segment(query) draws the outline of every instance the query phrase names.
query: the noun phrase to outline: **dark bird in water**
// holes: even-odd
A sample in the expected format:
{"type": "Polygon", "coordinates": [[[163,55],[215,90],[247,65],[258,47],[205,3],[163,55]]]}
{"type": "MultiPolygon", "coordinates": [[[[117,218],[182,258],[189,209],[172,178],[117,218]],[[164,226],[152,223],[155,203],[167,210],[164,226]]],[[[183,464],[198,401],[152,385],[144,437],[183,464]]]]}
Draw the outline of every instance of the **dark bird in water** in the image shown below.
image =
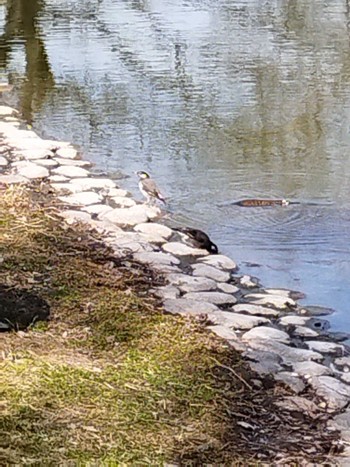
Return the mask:
{"type": "Polygon", "coordinates": [[[183,227],[185,228],[174,228],[173,230],[177,231],[185,235],[191,239],[195,247],[200,248],[207,250],[210,254],[218,254],[218,249],[217,245],[212,242],[209,237],[206,233],[198,229],[183,227]]]}
{"type": "Polygon", "coordinates": [[[285,199],[244,199],[234,203],[234,204],[245,207],[248,207],[275,206],[275,205],[288,206],[291,202],[285,199]]]}
{"type": "Polygon", "coordinates": [[[151,179],[149,174],[143,171],[139,171],[135,173],[139,176],[139,184],[138,184],[140,191],[147,199],[147,203],[151,203],[151,201],[159,200],[166,204],[166,202],[164,198],[153,179],[151,179]]]}

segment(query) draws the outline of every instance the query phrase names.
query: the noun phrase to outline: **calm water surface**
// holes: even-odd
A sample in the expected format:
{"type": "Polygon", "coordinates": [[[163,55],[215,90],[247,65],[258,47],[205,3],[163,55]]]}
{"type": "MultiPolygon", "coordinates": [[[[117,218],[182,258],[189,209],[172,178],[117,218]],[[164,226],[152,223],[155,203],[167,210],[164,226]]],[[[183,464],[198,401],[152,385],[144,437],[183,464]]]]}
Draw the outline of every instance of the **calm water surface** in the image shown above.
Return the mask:
{"type": "MultiPolygon", "coordinates": [[[[43,136],[71,140],[81,145],[85,154],[100,169],[112,172],[119,169],[130,175],[137,169],[147,170],[156,178],[168,198],[174,219],[207,230],[221,250],[239,261],[241,271],[259,276],[266,286],[297,288],[307,293],[307,303],[333,306],[338,312],[331,318],[335,329],[350,330],[350,252],[348,241],[350,226],[350,19],[348,2],[339,0],[325,1],[291,0],[287,1],[179,0],[1,0],[0,5],[0,62],[2,78],[15,84],[16,92],[7,102],[19,107],[25,117],[43,136]],[[284,197],[302,203],[286,207],[243,209],[226,203],[246,197],[284,197]]],[[[136,194],[137,182],[133,176],[122,183],[136,194]]]]}

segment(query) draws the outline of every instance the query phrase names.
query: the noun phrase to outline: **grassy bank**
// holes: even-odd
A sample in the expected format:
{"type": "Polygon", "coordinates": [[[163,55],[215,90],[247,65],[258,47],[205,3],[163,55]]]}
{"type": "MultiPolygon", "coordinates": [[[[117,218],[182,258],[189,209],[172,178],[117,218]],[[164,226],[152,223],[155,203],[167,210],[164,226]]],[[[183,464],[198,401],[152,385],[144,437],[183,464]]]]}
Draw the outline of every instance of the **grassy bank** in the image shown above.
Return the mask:
{"type": "Polygon", "coordinates": [[[275,400],[289,393],[283,387],[276,387],[267,380],[255,387],[254,378],[238,354],[208,333],[195,321],[163,314],[159,303],[149,295],[149,288],[162,282],[162,278],[129,258],[117,259],[100,241],[98,234],[81,228],[62,227],[62,221],[56,216],[54,202],[37,186],[29,191],[19,188],[2,189],[0,203],[0,308],[13,290],[29,307],[37,300],[50,306],[50,322],[33,325],[28,333],[13,332],[0,334],[0,464],[47,465],[102,463],[106,465],[161,465],[166,462],[178,462],[185,465],[248,463],[260,460],[271,461],[284,458],[296,463],[301,458],[324,461],[331,449],[333,437],[322,434],[326,419],[295,419],[274,405],[275,400]],[[315,444],[313,438],[321,441],[316,453],[309,448],[315,444]]]}

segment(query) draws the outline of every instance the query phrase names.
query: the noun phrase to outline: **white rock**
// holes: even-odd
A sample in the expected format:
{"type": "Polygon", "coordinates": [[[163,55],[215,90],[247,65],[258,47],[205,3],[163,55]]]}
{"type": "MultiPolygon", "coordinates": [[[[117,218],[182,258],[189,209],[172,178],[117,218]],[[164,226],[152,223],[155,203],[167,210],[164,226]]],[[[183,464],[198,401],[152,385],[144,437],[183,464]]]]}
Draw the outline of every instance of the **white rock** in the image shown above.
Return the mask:
{"type": "Polygon", "coordinates": [[[24,183],[28,183],[29,180],[26,178],[22,176],[18,175],[0,175],[0,184],[10,185],[13,184],[24,183]]]}
{"type": "MultiPolygon", "coordinates": [[[[51,186],[56,192],[61,193],[79,193],[84,191],[83,189],[79,184],[78,186],[71,183],[65,183],[67,182],[60,183],[56,183],[56,182],[51,184],[51,186]]],[[[62,177],[57,175],[56,177],[62,177]]]]}
{"type": "Polygon", "coordinates": [[[0,106],[0,115],[5,116],[5,115],[9,115],[11,116],[18,113],[18,111],[8,106],[2,106],[4,105],[0,106]]]}
{"type": "Polygon", "coordinates": [[[160,252],[154,252],[150,253],[143,253],[137,254],[133,257],[138,261],[143,263],[147,263],[153,265],[166,265],[171,266],[175,265],[180,264],[180,260],[174,256],[166,253],[160,252]]]}
{"type": "Polygon", "coordinates": [[[326,402],[328,407],[327,407],[329,411],[334,411],[343,409],[350,401],[350,386],[346,384],[341,382],[337,379],[330,376],[316,376],[310,379],[309,381],[314,388],[318,396],[323,398],[326,402]]]}
{"type": "Polygon", "coordinates": [[[208,291],[216,289],[216,282],[208,278],[202,277],[195,277],[184,274],[171,274],[166,278],[171,284],[176,286],[183,292],[189,292],[208,291]]]}
{"type": "Polygon", "coordinates": [[[31,161],[31,162],[37,165],[49,168],[53,168],[57,167],[57,163],[52,159],[35,159],[31,161]]]}
{"type": "Polygon", "coordinates": [[[83,168],[74,166],[70,166],[64,165],[66,166],[61,166],[53,170],[52,169],[52,173],[58,175],[62,175],[66,177],[73,178],[87,177],[90,173],[89,171],[83,168]]]}
{"type": "Polygon", "coordinates": [[[114,197],[129,197],[131,196],[130,192],[129,192],[126,190],[118,188],[107,188],[109,187],[105,188],[103,193],[105,196],[114,197]]]}
{"type": "Polygon", "coordinates": [[[92,204],[94,205],[90,205],[83,208],[83,210],[89,213],[89,214],[93,214],[97,215],[103,213],[113,210],[111,207],[104,204],[92,204]]]}
{"type": "Polygon", "coordinates": [[[135,206],[136,204],[136,202],[131,198],[119,196],[120,197],[114,197],[110,198],[110,200],[115,206],[113,207],[123,207],[121,208],[135,206]]]}
{"type": "Polygon", "coordinates": [[[253,339],[249,341],[250,348],[251,347],[254,349],[272,352],[282,358],[283,362],[287,365],[289,365],[299,361],[308,361],[310,360],[321,361],[325,358],[320,353],[305,349],[291,347],[280,342],[269,339],[253,339]]]}
{"type": "Polygon", "coordinates": [[[206,250],[197,248],[193,248],[186,245],[180,242],[169,242],[163,245],[163,250],[176,256],[204,256],[209,254],[206,250]]]}
{"type": "Polygon", "coordinates": [[[143,205],[137,205],[129,208],[117,208],[103,215],[103,219],[106,219],[122,227],[132,227],[138,224],[146,222],[151,219],[157,217],[160,211],[157,207],[147,207],[143,205]]]}
{"type": "Polygon", "coordinates": [[[293,371],[298,374],[302,376],[309,377],[313,376],[328,375],[332,374],[332,372],[329,368],[325,366],[312,361],[309,361],[305,362],[295,362],[293,365],[293,371]]]}
{"type": "Polygon", "coordinates": [[[25,164],[17,167],[17,173],[20,175],[29,179],[45,178],[49,176],[49,171],[44,167],[42,167],[30,162],[25,162],[25,164]]]}
{"type": "Polygon", "coordinates": [[[234,294],[238,292],[239,290],[239,288],[231,284],[227,283],[219,283],[221,282],[217,283],[217,286],[219,290],[225,293],[234,294]]]}
{"type": "Polygon", "coordinates": [[[292,315],[287,315],[289,316],[284,316],[280,318],[279,323],[280,325],[285,326],[291,325],[300,326],[305,326],[309,320],[310,318],[308,317],[292,315]]]}
{"type": "Polygon", "coordinates": [[[205,301],[206,302],[216,304],[216,305],[233,304],[237,302],[237,299],[232,295],[221,292],[207,292],[192,292],[186,293],[183,297],[184,299],[191,300],[205,301]]]}
{"type": "Polygon", "coordinates": [[[292,333],[293,336],[302,337],[316,337],[320,334],[314,330],[307,327],[301,326],[296,326],[292,333]]]}
{"type": "Polygon", "coordinates": [[[237,340],[237,336],[235,332],[225,326],[219,325],[215,325],[217,326],[209,326],[206,328],[210,330],[218,336],[226,340],[237,340]]]}
{"type": "Polygon", "coordinates": [[[85,206],[98,203],[100,200],[98,193],[86,191],[65,196],[60,196],[59,199],[65,203],[70,205],[74,205],[85,206]]]}
{"type": "Polygon", "coordinates": [[[258,282],[250,276],[248,275],[243,275],[239,280],[241,286],[247,288],[255,288],[258,286],[258,282]]]}
{"type": "MultiPolygon", "coordinates": [[[[193,271],[193,275],[196,276],[202,276],[207,277],[214,280],[218,282],[225,282],[229,280],[231,275],[227,272],[221,270],[208,265],[206,264],[198,263],[191,266],[193,271]]],[[[236,291],[238,291],[238,288],[236,288],[236,291]]]]}
{"type": "Polygon", "coordinates": [[[262,326],[250,330],[243,335],[242,338],[243,341],[262,340],[276,341],[283,343],[289,343],[290,339],[289,335],[283,331],[270,327],[262,326]]]}
{"type": "Polygon", "coordinates": [[[3,167],[8,165],[8,161],[5,157],[1,156],[0,157],[0,167],[3,167]]]}
{"type": "Polygon", "coordinates": [[[305,298],[305,294],[301,292],[293,290],[277,288],[266,288],[265,290],[264,288],[264,293],[268,293],[269,294],[283,296],[291,298],[295,300],[298,299],[305,298]]]}
{"type": "Polygon", "coordinates": [[[67,159],[59,157],[58,158],[54,158],[54,159],[57,163],[57,165],[64,165],[82,167],[91,167],[92,165],[92,163],[86,160],[81,160],[67,159]]]}
{"type": "Polygon", "coordinates": [[[37,149],[25,149],[19,152],[15,151],[15,154],[25,159],[26,160],[32,160],[45,159],[53,157],[53,152],[52,152],[48,149],[44,148],[45,149],[41,148],[37,149]]]}
{"type": "MultiPolygon", "coordinates": [[[[69,178],[63,176],[57,175],[53,175],[48,178],[48,180],[52,183],[56,183],[65,182],[69,181],[69,178]]],[[[60,191],[58,188],[56,191],[60,191]]]]}
{"type": "Polygon", "coordinates": [[[343,346],[335,343],[330,342],[318,341],[307,341],[306,344],[307,345],[309,349],[322,353],[335,355],[339,357],[344,355],[345,350],[343,346]]]}
{"type": "MultiPolygon", "coordinates": [[[[76,150],[74,148],[70,147],[61,147],[56,151],[55,155],[64,159],[76,159],[78,158],[78,154],[76,150]]],[[[59,143],[58,146],[60,145],[59,143]]]]}
{"type": "Polygon", "coordinates": [[[115,186],[115,182],[109,179],[105,178],[98,178],[92,177],[94,178],[76,178],[71,181],[71,183],[75,185],[73,186],[78,186],[82,189],[84,190],[99,189],[103,189],[115,186]]]}
{"type": "Polygon", "coordinates": [[[158,287],[153,293],[157,296],[163,299],[175,299],[180,297],[180,292],[178,288],[171,285],[169,285],[162,287],[158,287]]]}
{"type": "Polygon", "coordinates": [[[62,211],[59,215],[65,219],[68,224],[72,224],[76,222],[90,222],[91,218],[91,217],[88,213],[80,211],[70,210],[65,210],[67,211],[62,211]]]}
{"type": "Polygon", "coordinates": [[[239,304],[234,306],[233,305],[232,309],[234,312],[243,313],[247,313],[251,315],[259,315],[269,317],[277,317],[279,316],[279,312],[273,309],[259,305],[249,304],[239,304]]]}
{"type": "Polygon", "coordinates": [[[213,304],[207,302],[203,302],[194,300],[188,300],[181,298],[179,299],[169,299],[165,300],[163,305],[165,310],[171,313],[178,314],[191,314],[196,315],[210,313],[218,311],[218,308],[213,304]]]}
{"type": "Polygon", "coordinates": [[[149,223],[144,223],[136,225],[134,228],[135,231],[144,233],[145,234],[153,235],[163,237],[161,238],[167,239],[171,237],[172,233],[173,233],[171,229],[163,225],[158,223],[148,222],[149,223]]]}
{"type": "Polygon", "coordinates": [[[284,309],[292,307],[296,307],[296,302],[292,299],[288,297],[284,296],[269,294],[257,293],[252,294],[247,294],[244,299],[250,300],[254,302],[254,304],[261,305],[267,305],[272,306],[279,309],[284,309]]]}
{"type": "Polygon", "coordinates": [[[264,324],[268,324],[271,322],[267,319],[262,317],[249,316],[231,312],[222,311],[214,317],[213,317],[212,321],[216,324],[224,325],[230,328],[244,330],[251,329],[257,326],[264,324]]]}
{"type": "Polygon", "coordinates": [[[201,258],[198,260],[214,267],[228,271],[236,270],[237,269],[237,265],[236,264],[233,260],[228,257],[224,255],[219,254],[217,255],[211,255],[207,257],[203,258],[201,258]]]}

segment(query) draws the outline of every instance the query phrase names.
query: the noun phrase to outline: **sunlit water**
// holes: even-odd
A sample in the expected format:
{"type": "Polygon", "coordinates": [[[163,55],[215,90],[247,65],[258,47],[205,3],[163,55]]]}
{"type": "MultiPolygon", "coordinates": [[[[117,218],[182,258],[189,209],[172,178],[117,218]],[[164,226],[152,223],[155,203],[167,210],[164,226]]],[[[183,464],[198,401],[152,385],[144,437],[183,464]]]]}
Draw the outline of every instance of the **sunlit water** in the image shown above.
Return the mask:
{"type": "Polygon", "coordinates": [[[4,78],[16,84],[16,92],[9,102],[19,106],[25,117],[41,135],[73,141],[83,148],[85,157],[93,161],[98,169],[112,172],[119,169],[132,177],[121,183],[137,195],[137,182],[132,172],[141,169],[149,171],[157,180],[169,200],[169,208],[175,220],[206,230],[224,253],[238,261],[242,271],[259,277],[266,286],[294,288],[308,293],[306,302],[334,307],[338,312],[331,318],[334,328],[350,331],[350,253],[348,242],[350,223],[350,17],[344,0],[320,1],[146,0],[70,0],[8,0],[0,2],[0,64],[4,78]],[[285,208],[240,208],[226,202],[248,197],[285,198],[301,202],[285,208]]]}

